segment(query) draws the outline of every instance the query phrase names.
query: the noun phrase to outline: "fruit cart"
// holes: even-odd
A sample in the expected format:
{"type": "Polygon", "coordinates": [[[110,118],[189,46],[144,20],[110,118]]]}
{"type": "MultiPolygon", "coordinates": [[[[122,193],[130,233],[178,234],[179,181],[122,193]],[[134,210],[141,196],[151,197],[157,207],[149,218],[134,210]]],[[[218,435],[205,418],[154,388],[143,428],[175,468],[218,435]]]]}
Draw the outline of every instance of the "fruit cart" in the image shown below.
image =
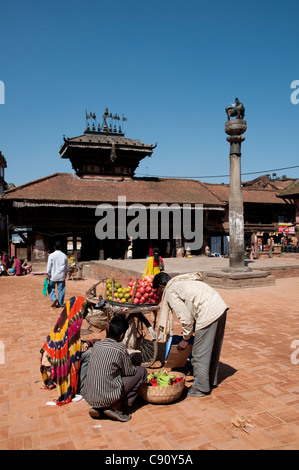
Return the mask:
{"type": "Polygon", "coordinates": [[[134,353],[132,359],[135,365],[142,365],[149,368],[156,361],[158,353],[158,345],[155,331],[157,314],[159,309],[158,302],[159,298],[157,292],[144,298],[139,297],[138,293],[150,293],[149,287],[147,292],[143,292],[143,287],[147,285],[152,288],[152,279],[142,280],[135,280],[127,287],[120,286],[117,281],[108,279],[103,279],[89,289],[86,293],[86,297],[90,305],[89,312],[86,318],[87,323],[92,327],[103,330],[114,315],[123,315],[129,321],[129,327],[123,341],[130,352],[134,353]],[[104,295],[100,297],[96,295],[96,288],[100,283],[104,284],[104,295]],[[149,304],[146,300],[151,299],[149,304]]]}

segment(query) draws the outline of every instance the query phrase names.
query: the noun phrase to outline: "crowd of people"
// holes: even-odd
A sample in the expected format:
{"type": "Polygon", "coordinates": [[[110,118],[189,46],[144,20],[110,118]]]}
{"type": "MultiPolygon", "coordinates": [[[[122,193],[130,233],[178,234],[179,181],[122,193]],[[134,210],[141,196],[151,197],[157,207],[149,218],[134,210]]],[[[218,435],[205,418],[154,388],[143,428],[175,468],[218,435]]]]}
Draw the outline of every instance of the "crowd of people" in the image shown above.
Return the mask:
{"type": "MultiPolygon", "coordinates": [[[[53,308],[63,308],[53,329],[47,337],[41,349],[40,369],[45,388],[50,389],[56,387],[58,392],[57,406],[66,405],[77,396],[83,397],[90,406],[89,415],[95,419],[105,416],[123,423],[131,419],[133,405],[139,393],[140,387],[147,381],[148,371],[143,365],[135,366],[123,340],[130,325],[124,316],[114,316],[106,327],[106,338],[99,340],[82,340],[81,335],[81,325],[88,312],[90,302],[83,297],[73,297],[64,304],[65,290],[65,281],[68,270],[68,257],[62,252],[61,244],[57,242],[53,253],[49,254],[47,265],[48,292],[53,308]]],[[[165,266],[157,248],[147,257],[144,275],[154,274],[153,288],[159,290],[161,297],[157,336],[157,341],[166,342],[173,333],[174,315],[182,327],[182,338],[178,345],[178,351],[184,350],[192,339],[192,351],[193,385],[189,388],[187,397],[203,397],[211,393],[218,384],[218,369],[226,322],[228,307],[218,293],[203,281],[200,273],[188,273],[172,277],[164,271],[165,266]]],[[[23,263],[15,256],[10,260],[4,251],[1,255],[1,261],[8,275],[22,275],[26,269],[30,269],[26,259],[23,263]]]]}
{"type": "MultiPolygon", "coordinates": [[[[46,339],[41,351],[41,371],[45,387],[50,389],[56,386],[58,390],[58,397],[56,404],[60,406],[70,402],[75,396],[83,397],[90,406],[89,414],[94,420],[105,416],[124,423],[131,419],[133,407],[141,386],[147,381],[148,371],[143,365],[135,366],[123,340],[130,325],[124,316],[114,316],[106,326],[106,338],[99,340],[82,340],[80,334],[82,323],[88,312],[88,301],[83,297],[74,297],[67,301],[53,329],[46,339]]],[[[164,263],[157,250],[153,251],[151,263],[147,259],[146,273],[149,265],[155,270],[153,287],[159,290],[162,297],[158,325],[158,341],[166,342],[173,333],[173,314],[178,318],[182,328],[182,337],[177,350],[184,350],[192,339],[192,363],[194,379],[192,387],[189,388],[187,397],[205,397],[218,385],[218,368],[225,328],[228,307],[217,292],[203,281],[199,273],[190,273],[176,276],[172,278],[164,271],[164,263]]],[[[55,252],[49,256],[47,272],[54,289],[55,285],[62,282],[66,274],[67,259],[60,250],[60,246],[56,246],[55,252]]],[[[60,296],[59,305],[64,301],[60,296]]],[[[62,291],[58,289],[58,298],[62,291]]]]}
{"type": "Polygon", "coordinates": [[[18,257],[14,256],[13,255],[10,259],[6,251],[2,251],[0,254],[0,275],[19,276],[29,273],[32,271],[32,267],[31,263],[28,263],[27,259],[21,261],[18,257]]]}

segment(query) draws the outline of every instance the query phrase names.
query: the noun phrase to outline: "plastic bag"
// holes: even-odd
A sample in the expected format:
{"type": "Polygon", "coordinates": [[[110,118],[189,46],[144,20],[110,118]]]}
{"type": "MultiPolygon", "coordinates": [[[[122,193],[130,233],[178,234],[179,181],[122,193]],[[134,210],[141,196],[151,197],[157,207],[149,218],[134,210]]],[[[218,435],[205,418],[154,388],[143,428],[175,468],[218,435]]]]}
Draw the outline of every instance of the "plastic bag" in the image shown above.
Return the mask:
{"type": "Polygon", "coordinates": [[[48,288],[49,282],[47,278],[44,278],[44,284],[42,292],[46,298],[48,292],[48,288]]]}

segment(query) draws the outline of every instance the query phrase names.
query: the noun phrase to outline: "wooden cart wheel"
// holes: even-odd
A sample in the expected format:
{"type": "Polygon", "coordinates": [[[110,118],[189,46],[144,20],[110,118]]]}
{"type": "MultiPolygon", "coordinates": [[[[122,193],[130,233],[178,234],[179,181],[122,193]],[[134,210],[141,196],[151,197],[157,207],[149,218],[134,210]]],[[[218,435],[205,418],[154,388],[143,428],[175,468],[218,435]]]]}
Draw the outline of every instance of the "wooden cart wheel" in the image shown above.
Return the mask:
{"type": "Polygon", "coordinates": [[[134,321],[134,327],[133,329],[136,340],[134,349],[141,351],[141,355],[139,352],[133,356],[133,363],[136,365],[141,365],[145,367],[149,367],[156,361],[158,353],[158,344],[156,339],[156,335],[153,327],[146,317],[140,313],[135,315],[132,315],[128,322],[134,321]]]}

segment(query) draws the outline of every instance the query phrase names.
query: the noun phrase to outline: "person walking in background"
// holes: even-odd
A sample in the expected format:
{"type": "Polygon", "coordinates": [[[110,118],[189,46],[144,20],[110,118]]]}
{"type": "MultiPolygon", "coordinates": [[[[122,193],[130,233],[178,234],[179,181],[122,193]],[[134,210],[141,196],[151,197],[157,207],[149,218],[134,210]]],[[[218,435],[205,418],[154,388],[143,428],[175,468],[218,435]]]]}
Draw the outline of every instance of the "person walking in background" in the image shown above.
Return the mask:
{"type": "Polygon", "coordinates": [[[269,258],[272,258],[273,256],[274,241],[272,237],[270,237],[269,242],[269,258]]]}
{"type": "Polygon", "coordinates": [[[6,251],[4,251],[1,258],[5,272],[6,271],[9,269],[9,259],[6,251]]]}
{"type": "Polygon", "coordinates": [[[65,281],[68,270],[68,261],[67,257],[61,250],[61,242],[56,242],[54,246],[55,249],[53,253],[50,254],[48,258],[47,268],[48,282],[49,280],[48,290],[49,298],[53,301],[52,306],[54,308],[58,308],[63,307],[64,303],[65,291],[65,281]],[[57,284],[57,292],[58,300],[55,292],[55,287],[57,284]]]}
{"type": "Polygon", "coordinates": [[[148,275],[155,275],[159,273],[164,270],[164,262],[162,257],[160,256],[158,248],[154,248],[151,255],[151,253],[150,253],[148,258],[147,259],[144,272],[142,277],[144,277],[148,275]]]}
{"type": "Polygon", "coordinates": [[[251,244],[251,248],[250,259],[252,260],[256,259],[256,257],[255,244],[253,243],[251,244]]]}

